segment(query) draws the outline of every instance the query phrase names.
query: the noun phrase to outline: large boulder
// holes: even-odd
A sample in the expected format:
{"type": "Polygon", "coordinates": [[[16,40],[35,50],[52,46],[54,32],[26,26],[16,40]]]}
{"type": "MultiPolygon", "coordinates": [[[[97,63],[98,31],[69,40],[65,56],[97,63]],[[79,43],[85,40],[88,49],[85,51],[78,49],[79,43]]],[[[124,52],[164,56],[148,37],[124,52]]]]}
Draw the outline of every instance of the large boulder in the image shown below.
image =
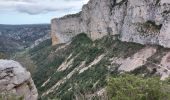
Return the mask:
{"type": "Polygon", "coordinates": [[[31,77],[31,74],[17,62],[12,60],[0,60],[0,99],[7,100],[5,99],[13,98],[17,99],[22,98],[25,100],[37,100],[38,96],[38,93],[33,81],[31,77]]]}

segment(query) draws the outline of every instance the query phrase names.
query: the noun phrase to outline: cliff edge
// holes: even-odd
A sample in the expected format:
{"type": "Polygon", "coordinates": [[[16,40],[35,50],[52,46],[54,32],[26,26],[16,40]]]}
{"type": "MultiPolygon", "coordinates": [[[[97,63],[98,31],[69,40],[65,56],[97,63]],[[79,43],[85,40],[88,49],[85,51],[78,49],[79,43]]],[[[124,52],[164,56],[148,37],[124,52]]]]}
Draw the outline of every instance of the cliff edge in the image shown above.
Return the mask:
{"type": "Polygon", "coordinates": [[[65,16],[61,18],[56,18],[52,20],[52,25],[51,23],[52,30],[52,34],[51,32],[53,42],[53,46],[54,45],[58,43],[64,43],[70,41],[71,38],[80,33],[86,33],[90,38],[94,40],[99,39],[106,35],[119,35],[121,41],[133,42],[143,44],[152,44],[161,45],[170,49],[170,1],[168,0],[90,0],[87,4],[82,7],[82,11],[76,14],[70,15],[65,16]]]}

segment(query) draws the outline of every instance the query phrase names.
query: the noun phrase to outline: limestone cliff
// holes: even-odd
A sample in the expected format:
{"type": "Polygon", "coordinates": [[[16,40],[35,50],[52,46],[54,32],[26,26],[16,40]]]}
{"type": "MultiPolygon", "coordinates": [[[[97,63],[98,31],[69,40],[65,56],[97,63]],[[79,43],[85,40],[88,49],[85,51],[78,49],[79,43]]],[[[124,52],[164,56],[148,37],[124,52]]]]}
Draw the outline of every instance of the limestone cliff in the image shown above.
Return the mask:
{"type": "Polygon", "coordinates": [[[52,32],[53,44],[67,42],[74,36],[82,32],[87,33],[89,37],[91,37],[93,40],[98,39],[106,35],[114,35],[118,34],[120,37],[119,39],[123,41],[140,43],[143,44],[151,44],[162,45],[162,46],[170,48],[170,14],[170,1],[168,0],[90,0],[87,4],[83,6],[82,11],[77,14],[72,15],[68,15],[61,18],[57,18],[52,20],[52,32]]]}
{"type": "Polygon", "coordinates": [[[5,100],[10,100],[22,98],[22,100],[37,100],[38,96],[37,90],[31,77],[30,73],[23,68],[19,63],[11,60],[0,60],[0,99],[5,100]]]}

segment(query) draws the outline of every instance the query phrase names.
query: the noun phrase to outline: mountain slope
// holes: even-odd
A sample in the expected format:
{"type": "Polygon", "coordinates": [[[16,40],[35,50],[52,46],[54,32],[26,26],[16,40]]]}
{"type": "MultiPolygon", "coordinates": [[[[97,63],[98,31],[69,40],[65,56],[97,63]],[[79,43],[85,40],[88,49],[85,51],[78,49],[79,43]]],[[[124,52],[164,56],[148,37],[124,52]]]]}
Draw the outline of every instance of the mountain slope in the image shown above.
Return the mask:
{"type": "Polygon", "coordinates": [[[166,55],[169,55],[169,50],[159,46],[154,46],[150,45],[146,46],[139,44],[134,43],[122,42],[117,38],[120,36],[106,36],[99,40],[93,41],[85,34],[81,33],[73,38],[71,42],[63,44],[59,44],[51,47],[51,41],[47,40],[35,47],[26,52],[26,55],[29,56],[36,66],[37,66],[33,75],[33,79],[38,89],[41,99],[46,100],[50,98],[52,99],[56,98],[64,100],[70,100],[75,99],[79,100],[83,98],[86,100],[92,99],[94,97],[104,98],[101,100],[105,100],[107,96],[103,96],[106,92],[105,87],[107,86],[107,82],[108,76],[119,76],[120,73],[129,72],[135,75],[143,75],[146,77],[159,76],[164,80],[169,74],[169,65],[164,66],[165,63],[168,63],[166,59],[170,58],[166,55]]]}

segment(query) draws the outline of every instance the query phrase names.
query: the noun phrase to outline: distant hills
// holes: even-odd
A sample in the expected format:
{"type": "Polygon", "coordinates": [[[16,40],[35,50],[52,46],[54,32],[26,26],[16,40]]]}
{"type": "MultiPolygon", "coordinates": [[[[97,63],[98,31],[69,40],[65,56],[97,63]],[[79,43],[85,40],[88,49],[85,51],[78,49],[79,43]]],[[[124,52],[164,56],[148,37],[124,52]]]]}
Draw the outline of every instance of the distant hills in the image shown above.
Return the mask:
{"type": "Polygon", "coordinates": [[[25,25],[4,25],[0,24],[0,52],[5,52],[5,53],[9,52],[7,53],[15,52],[19,50],[23,50],[21,49],[26,48],[32,45],[37,40],[42,38],[47,35],[49,35],[50,31],[50,24],[37,24],[33,25],[35,24],[25,25]]]}

